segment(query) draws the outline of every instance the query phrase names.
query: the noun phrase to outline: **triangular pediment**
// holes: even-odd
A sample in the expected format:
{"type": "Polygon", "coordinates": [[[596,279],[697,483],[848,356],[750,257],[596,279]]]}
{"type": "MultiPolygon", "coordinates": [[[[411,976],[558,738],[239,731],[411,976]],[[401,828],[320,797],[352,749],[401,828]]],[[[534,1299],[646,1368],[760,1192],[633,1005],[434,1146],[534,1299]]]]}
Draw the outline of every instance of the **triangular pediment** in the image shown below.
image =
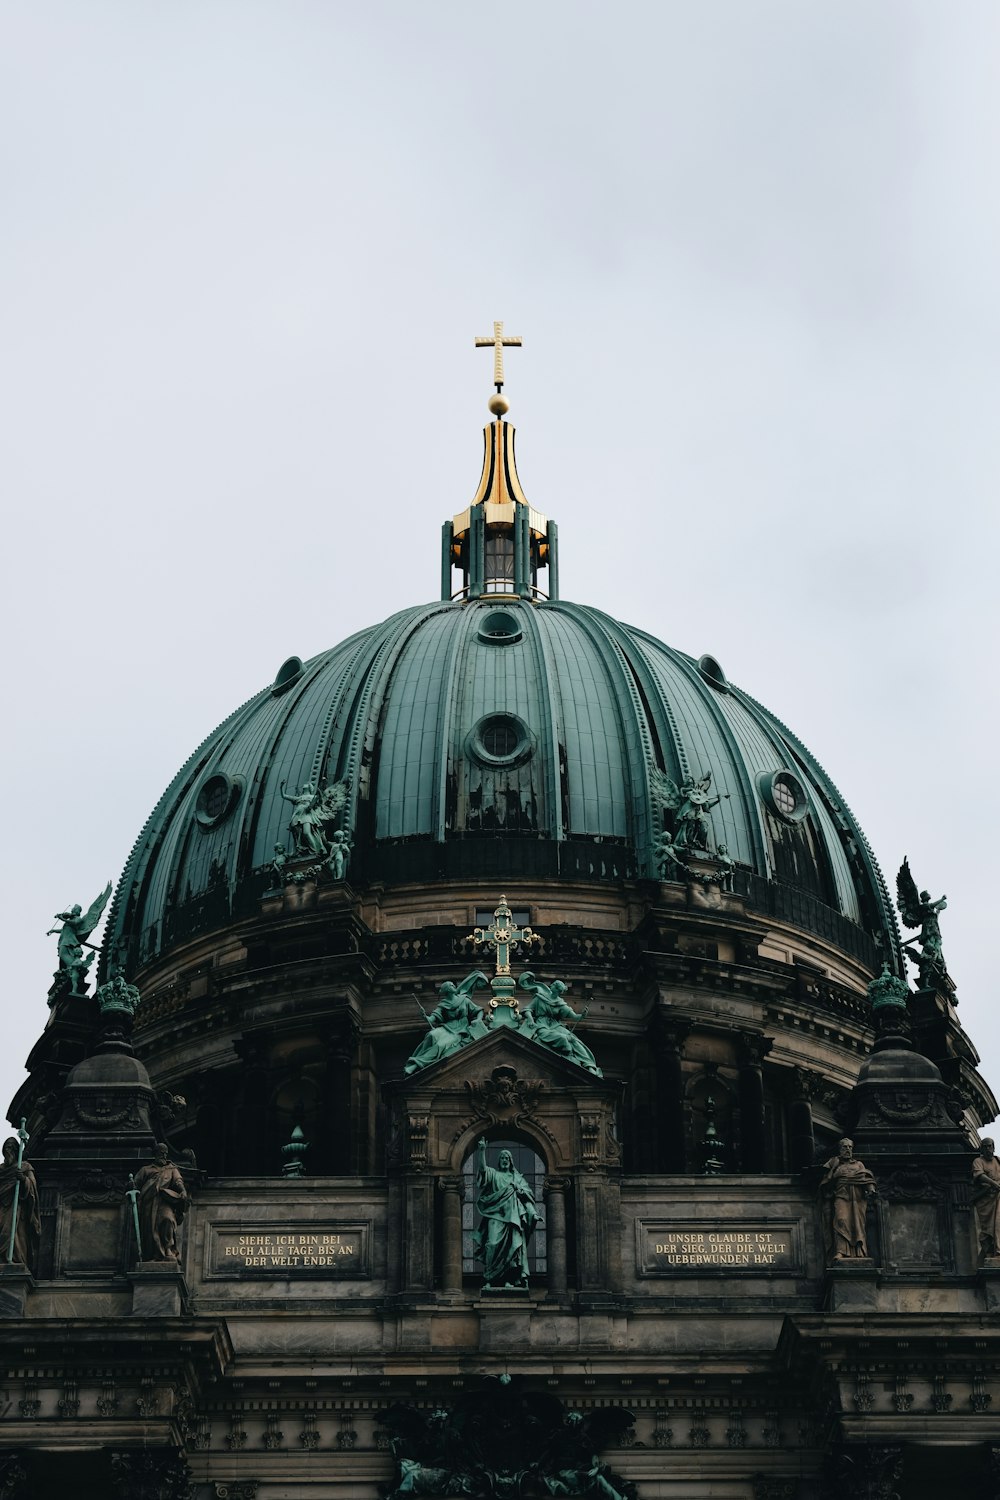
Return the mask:
{"type": "Polygon", "coordinates": [[[574,1094],[617,1092],[619,1087],[562,1058],[550,1049],[523,1035],[513,1027],[498,1026],[452,1055],[411,1074],[393,1088],[412,1094],[439,1093],[451,1090],[464,1091],[470,1081],[490,1077],[496,1068],[512,1067],[519,1079],[539,1080],[548,1089],[568,1090],[574,1094]]]}

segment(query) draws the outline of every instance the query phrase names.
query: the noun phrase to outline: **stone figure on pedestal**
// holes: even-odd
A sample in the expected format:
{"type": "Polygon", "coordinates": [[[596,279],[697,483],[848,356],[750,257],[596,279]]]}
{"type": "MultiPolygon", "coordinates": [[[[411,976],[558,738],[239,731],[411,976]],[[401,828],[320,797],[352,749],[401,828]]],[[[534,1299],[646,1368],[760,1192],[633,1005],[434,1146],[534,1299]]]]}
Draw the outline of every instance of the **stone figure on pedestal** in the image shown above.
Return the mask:
{"type": "Polygon", "coordinates": [[[338,829],[333,832],[330,837],[330,849],[328,862],[331,873],[335,881],[345,880],[350,861],[352,845],[346,833],[338,829]]]}
{"type": "Polygon", "coordinates": [[[97,951],[87,940],[98,924],[111,893],[111,882],[84,913],[78,903],[55,917],[64,924],[61,929],[50,929],[46,935],[59,934],[57,947],[59,964],[57,979],[69,982],[70,994],[83,995],[87,972],[97,951]],[[84,958],[84,945],[91,949],[90,953],[84,958]]]}
{"type": "Polygon", "coordinates": [[[582,1019],[562,997],[568,986],[559,980],[546,984],[537,981],[532,971],[526,971],[520,976],[519,987],[533,994],[534,998],[527,1009],[526,1019],[521,1028],[523,1034],[600,1078],[603,1074],[592,1052],[565,1023],[582,1019]]]}
{"type": "Polygon", "coordinates": [[[482,1009],[469,998],[470,992],[490,986],[487,977],[480,969],[471,973],[457,985],[448,980],[439,987],[439,1003],[433,1012],[424,1015],[430,1029],[404,1065],[404,1074],[409,1075],[420,1069],[454,1054],[470,1042],[486,1034],[487,1030],[482,1009]]]}
{"type": "Polygon", "coordinates": [[[934,902],[927,890],[918,891],[910,870],[908,859],[904,859],[897,876],[897,905],[904,923],[909,928],[921,928],[915,942],[920,945],[917,951],[912,943],[904,943],[904,951],[918,965],[920,989],[934,989],[948,977],[943,954],[939,915],[948,906],[945,895],[934,902]]]}
{"type": "Polygon", "coordinates": [[[135,1186],[139,1192],[139,1216],[142,1260],[179,1261],[177,1230],[182,1221],[189,1202],[183,1179],[177,1167],[170,1161],[167,1144],[158,1143],[153,1163],[146,1164],[135,1176],[135,1186]]]}
{"type": "Polygon", "coordinates": [[[853,1142],[845,1137],[838,1143],[838,1154],[826,1162],[820,1188],[827,1263],[869,1258],[866,1231],[866,1213],[868,1200],[877,1189],[873,1174],[853,1154],[853,1142]]]}
{"type": "Polygon", "coordinates": [[[995,1155],[993,1138],[983,1138],[979,1153],[973,1160],[972,1167],[973,1188],[972,1195],[978,1226],[980,1258],[997,1257],[1000,1240],[1000,1164],[995,1155]]]}
{"type": "Polygon", "coordinates": [[[18,1164],[20,1142],[17,1137],[10,1137],[4,1143],[2,1149],[3,1164],[0,1168],[0,1260],[7,1261],[10,1249],[12,1232],[16,1215],[16,1228],[14,1232],[12,1262],[31,1268],[41,1226],[38,1203],[38,1186],[32,1166],[24,1159],[18,1164]]]}
{"type": "Polygon", "coordinates": [[[502,1150],[495,1168],[489,1167],[486,1160],[486,1141],[482,1137],[477,1145],[476,1166],[477,1195],[475,1207],[480,1223],[476,1236],[476,1250],[484,1265],[484,1286],[491,1288],[506,1286],[527,1288],[529,1275],[527,1247],[538,1218],[533,1192],[526,1179],[515,1169],[511,1152],[502,1150]]]}

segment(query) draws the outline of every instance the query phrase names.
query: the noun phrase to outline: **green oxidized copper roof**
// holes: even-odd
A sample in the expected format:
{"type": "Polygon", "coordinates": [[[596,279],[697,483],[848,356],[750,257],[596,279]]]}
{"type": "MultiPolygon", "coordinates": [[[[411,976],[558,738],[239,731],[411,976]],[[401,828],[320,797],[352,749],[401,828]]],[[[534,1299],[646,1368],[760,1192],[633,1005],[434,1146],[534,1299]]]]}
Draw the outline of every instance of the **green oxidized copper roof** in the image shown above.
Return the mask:
{"type": "Polygon", "coordinates": [[[436,603],[403,611],[307,662],[298,675],[261,691],[211,734],[172,781],[140,836],[119,886],[109,927],[109,952],[124,938],[134,964],[151,960],[187,936],[256,909],[277,843],[288,847],[289,806],[279,788],[350,779],[344,822],[355,841],[350,877],[355,884],[477,876],[611,880],[654,876],[651,777],[661,770],[677,781],[710,771],[721,800],[710,813],[714,838],[738,862],[737,884],[755,908],[790,918],[872,961],[872,938],[890,953],[896,942],[891,906],[863,836],[832,783],[800,743],[766,709],[692,659],[594,609],[560,601],[536,604],[488,598],[477,604],[436,603]],[[784,769],[803,788],[809,811],[799,822],[785,822],[766,806],[759,777],[784,769]]]}

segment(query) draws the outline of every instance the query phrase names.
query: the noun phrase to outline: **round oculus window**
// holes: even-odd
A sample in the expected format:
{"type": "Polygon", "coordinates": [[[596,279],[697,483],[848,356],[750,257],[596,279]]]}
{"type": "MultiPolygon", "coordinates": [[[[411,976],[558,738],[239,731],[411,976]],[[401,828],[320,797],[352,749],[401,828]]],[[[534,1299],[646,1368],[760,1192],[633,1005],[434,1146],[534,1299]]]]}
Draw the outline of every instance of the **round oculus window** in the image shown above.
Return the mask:
{"type": "Polygon", "coordinates": [[[242,783],[238,778],[234,779],[222,772],[215,772],[208,776],[201,786],[197,797],[195,813],[196,820],[202,828],[209,829],[220,823],[234,810],[242,791],[242,783]]]}
{"type": "Polygon", "coordinates": [[[697,664],[698,670],[703,679],[720,692],[729,692],[729,687],[725,672],[717,659],[710,655],[706,654],[700,657],[697,664]]]}
{"type": "Polygon", "coordinates": [[[526,724],[518,717],[508,714],[494,714],[482,718],[474,728],[469,738],[469,748],[479,761],[496,766],[512,766],[518,764],[530,755],[534,747],[534,737],[526,724]]]}
{"type": "Polygon", "coordinates": [[[764,773],[759,777],[758,784],[764,803],[785,822],[794,823],[801,821],[808,811],[808,801],[804,787],[797,777],[790,772],[782,770],[774,773],[764,773]]]}
{"type": "Polygon", "coordinates": [[[478,632],[480,639],[487,643],[499,645],[511,644],[522,638],[522,625],[511,612],[504,610],[490,610],[479,623],[478,632]]]}
{"type": "Polygon", "coordinates": [[[273,683],[271,691],[273,696],[278,696],[287,691],[301,676],[304,670],[303,660],[296,656],[292,656],[285,660],[279,668],[273,683]]]}

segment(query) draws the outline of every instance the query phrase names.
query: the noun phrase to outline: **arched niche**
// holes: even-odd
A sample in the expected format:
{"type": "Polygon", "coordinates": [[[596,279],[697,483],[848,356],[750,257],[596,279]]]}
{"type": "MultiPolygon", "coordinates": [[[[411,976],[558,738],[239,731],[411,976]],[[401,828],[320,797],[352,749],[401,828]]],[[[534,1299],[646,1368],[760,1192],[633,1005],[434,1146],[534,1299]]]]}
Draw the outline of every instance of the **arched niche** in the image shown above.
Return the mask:
{"type": "Polygon", "coordinates": [[[478,1139],[522,1141],[544,1164],[550,1289],[552,1285],[553,1192],[558,1198],[558,1218],[563,1227],[563,1269],[555,1285],[565,1286],[567,1266],[574,1268],[579,1287],[613,1285],[616,1276],[607,1263],[609,1228],[621,1213],[618,1189],[621,1155],[617,1125],[625,1085],[595,1076],[503,1026],[448,1058],[384,1086],[389,1122],[386,1168],[390,1183],[390,1222],[400,1227],[393,1263],[398,1265],[400,1290],[460,1296],[466,1291],[462,1238],[467,1230],[465,1164],[478,1139]]]}

